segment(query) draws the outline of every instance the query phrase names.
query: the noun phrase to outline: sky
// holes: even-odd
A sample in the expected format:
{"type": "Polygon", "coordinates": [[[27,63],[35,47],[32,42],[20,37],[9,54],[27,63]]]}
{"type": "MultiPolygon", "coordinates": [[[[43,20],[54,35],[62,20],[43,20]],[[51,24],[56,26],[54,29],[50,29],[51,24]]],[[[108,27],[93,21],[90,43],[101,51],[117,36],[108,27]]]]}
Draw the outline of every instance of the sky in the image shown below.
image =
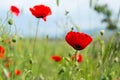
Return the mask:
{"type": "MultiPolygon", "coordinates": [[[[15,6],[19,7],[20,10],[22,10],[22,12],[19,17],[14,16],[13,18],[15,25],[16,23],[18,34],[19,34],[23,36],[33,36],[35,35],[37,19],[30,13],[29,8],[34,6],[35,5],[42,4],[46,5],[50,7],[52,11],[52,15],[47,17],[47,21],[45,22],[42,20],[40,20],[39,27],[39,31],[38,36],[42,36],[47,35],[52,36],[56,36],[60,34],[64,34],[62,35],[66,34],[64,33],[70,30],[70,28],[74,26],[70,21],[72,20],[72,22],[80,28],[80,31],[88,30],[92,30],[96,28],[104,28],[105,25],[103,24],[101,24],[100,20],[101,20],[103,16],[98,14],[92,9],[90,8],[89,4],[89,0],[60,0],[60,4],[58,7],[56,4],[56,0],[0,0],[0,19],[1,17],[3,21],[4,20],[6,16],[7,11],[8,11],[11,5],[15,5],[15,6]],[[65,15],[65,11],[69,11],[69,15],[68,13],[69,18],[66,16],[65,15]]],[[[114,10],[114,14],[117,14],[119,10],[120,6],[120,2],[117,1],[119,0],[98,0],[98,3],[103,4],[107,3],[108,4],[110,9],[113,10],[114,10]]],[[[96,0],[91,0],[93,1],[93,5],[96,1],[96,0]]]]}

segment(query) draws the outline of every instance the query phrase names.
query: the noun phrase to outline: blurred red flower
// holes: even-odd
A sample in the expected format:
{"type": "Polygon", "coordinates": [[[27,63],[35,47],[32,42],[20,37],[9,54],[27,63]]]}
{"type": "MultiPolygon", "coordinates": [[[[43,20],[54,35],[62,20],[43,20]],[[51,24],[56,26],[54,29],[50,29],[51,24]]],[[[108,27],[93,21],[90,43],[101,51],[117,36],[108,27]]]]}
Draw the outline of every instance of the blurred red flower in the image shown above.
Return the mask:
{"type": "Polygon", "coordinates": [[[45,22],[46,20],[46,18],[47,16],[52,14],[51,9],[47,6],[40,4],[42,5],[36,5],[32,8],[28,9],[31,11],[32,15],[36,17],[37,18],[42,18],[45,22]]]}
{"type": "Polygon", "coordinates": [[[4,55],[5,50],[4,49],[1,45],[0,48],[0,57],[1,59],[4,55]]]}
{"type": "Polygon", "coordinates": [[[11,76],[10,71],[7,76],[9,79],[11,76]]]}
{"type": "Polygon", "coordinates": [[[65,38],[65,39],[69,45],[71,45],[74,49],[79,50],[81,50],[85,48],[86,47],[88,47],[86,46],[92,42],[92,38],[88,35],[84,33],[79,32],[75,32],[71,31],[69,32],[68,32],[65,38]]]}
{"type": "Polygon", "coordinates": [[[21,70],[15,70],[15,75],[17,75],[17,76],[21,74],[21,70]]]}
{"type": "Polygon", "coordinates": [[[9,67],[9,62],[7,62],[3,65],[7,68],[9,67]]]}
{"type": "Polygon", "coordinates": [[[57,62],[60,62],[62,59],[62,57],[57,55],[53,55],[55,56],[51,56],[51,59],[57,62]]]}
{"type": "Polygon", "coordinates": [[[10,65],[12,61],[11,59],[10,59],[6,61],[4,65],[7,69],[10,65]]]}
{"type": "MultiPolygon", "coordinates": [[[[76,56],[77,63],[78,61],[79,63],[83,61],[83,59],[82,55],[78,53],[76,56]]],[[[76,59],[75,58],[75,55],[72,55],[72,60],[76,59]]]]}
{"type": "Polygon", "coordinates": [[[12,5],[10,8],[10,11],[17,16],[18,16],[20,12],[19,8],[17,8],[17,7],[12,5]]]}

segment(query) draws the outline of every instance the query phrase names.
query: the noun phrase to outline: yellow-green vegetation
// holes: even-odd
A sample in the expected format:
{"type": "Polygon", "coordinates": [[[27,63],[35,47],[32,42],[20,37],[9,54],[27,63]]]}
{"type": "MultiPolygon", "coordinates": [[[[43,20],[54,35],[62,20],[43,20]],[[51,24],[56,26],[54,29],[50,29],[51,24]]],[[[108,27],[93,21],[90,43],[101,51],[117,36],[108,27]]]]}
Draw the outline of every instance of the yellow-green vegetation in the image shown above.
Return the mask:
{"type": "Polygon", "coordinates": [[[17,38],[15,43],[12,39],[5,39],[0,42],[0,46],[1,44],[5,49],[4,57],[0,59],[1,66],[0,69],[0,76],[1,80],[6,80],[4,75],[3,72],[4,72],[3,69],[6,69],[12,75],[7,79],[14,80],[72,80],[70,79],[77,80],[81,79],[86,80],[118,80],[120,76],[120,70],[119,72],[120,63],[119,59],[120,59],[120,34],[116,34],[110,38],[109,37],[109,41],[104,40],[103,41],[102,36],[100,36],[93,38],[93,42],[86,48],[83,50],[79,51],[79,53],[81,53],[83,57],[83,61],[81,63],[77,63],[73,61],[72,62],[71,55],[75,52],[73,48],[66,43],[64,39],[58,40],[51,40],[47,38],[37,39],[35,47],[34,55],[33,52],[33,39],[21,39],[17,38]],[[51,59],[52,54],[53,55],[58,55],[62,56],[62,60],[60,62],[56,62],[51,59]],[[8,57],[8,59],[11,59],[11,64],[10,62],[9,67],[5,67],[4,65],[6,61],[5,62],[5,57],[8,57]],[[14,73],[16,69],[20,69],[21,70],[21,74],[18,76],[17,77],[14,73]]]}

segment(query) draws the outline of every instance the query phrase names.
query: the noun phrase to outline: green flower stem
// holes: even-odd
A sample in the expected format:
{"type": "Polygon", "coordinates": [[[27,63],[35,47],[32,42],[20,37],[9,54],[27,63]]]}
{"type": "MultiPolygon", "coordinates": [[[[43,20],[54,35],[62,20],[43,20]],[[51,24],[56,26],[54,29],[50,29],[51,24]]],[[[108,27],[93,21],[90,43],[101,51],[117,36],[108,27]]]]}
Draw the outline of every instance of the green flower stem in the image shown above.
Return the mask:
{"type": "Polygon", "coordinates": [[[34,56],[36,44],[37,36],[38,32],[39,22],[40,18],[39,20],[38,18],[37,25],[35,36],[33,45],[33,49],[32,58],[34,56]]]}
{"type": "Polygon", "coordinates": [[[7,34],[9,37],[11,30],[11,24],[7,34]]]}
{"type": "Polygon", "coordinates": [[[0,28],[0,31],[2,29],[1,33],[2,32],[3,35],[5,27],[4,26],[5,23],[9,17],[9,11],[7,11],[7,15],[0,28]]]}
{"type": "Polygon", "coordinates": [[[76,58],[78,51],[79,50],[76,50],[74,56],[75,60],[74,60],[71,72],[72,72],[72,75],[70,75],[71,80],[75,78],[76,71],[75,73],[75,71],[77,63],[77,56],[76,58]]]}
{"type": "Polygon", "coordinates": [[[101,35],[100,39],[101,49],[101,57],[102,63],[101,68],[102,66],[102,72],[105,73],[105,68],[104,70],[105,63],[104,65],[105,60],[104,62],[105,52],[105,44],[103,39],[101,35]]]}
{"type": "Polygon", "coordinates": [[[77,56],[76,58],[78,51],[77,49],[75,52],[75,63],[77,60],[77,56]]]}
{"type": "Polygon", "coordinates": [[[15,33],[16,35],[17,33],[17,28],[15,24],[14,23],[15,33]]]}
{"type": "MultiPolygon", "coordinates": [[[[31,56],[31,60],[30,60],[32,63],[33,66],[33,60],[35,52],[36,44],[37,37],[39,25],[40,18],[39,20],[38,18],[37,25],[35,36],[33,43],[33,51],[31,56]]],[[[32,65],[31,68],[32,70],[32,65]]]]}

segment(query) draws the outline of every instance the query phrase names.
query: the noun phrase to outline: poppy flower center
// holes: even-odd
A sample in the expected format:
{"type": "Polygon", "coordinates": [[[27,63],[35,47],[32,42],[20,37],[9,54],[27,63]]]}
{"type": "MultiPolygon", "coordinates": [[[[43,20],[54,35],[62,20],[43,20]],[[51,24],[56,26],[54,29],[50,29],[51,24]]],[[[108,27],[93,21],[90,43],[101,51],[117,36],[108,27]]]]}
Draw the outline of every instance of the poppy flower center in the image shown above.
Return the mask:
{"type": "Polygon", "coordinates": [[[44,16],[40,16],[40,18],[44,18],[44,16]]]}
{"type": "Polygon", "coordinates": [[[75,48],[78,50],[82,49],[81,48],[81,46],[77,44],[76,43],[75,48]]]}

